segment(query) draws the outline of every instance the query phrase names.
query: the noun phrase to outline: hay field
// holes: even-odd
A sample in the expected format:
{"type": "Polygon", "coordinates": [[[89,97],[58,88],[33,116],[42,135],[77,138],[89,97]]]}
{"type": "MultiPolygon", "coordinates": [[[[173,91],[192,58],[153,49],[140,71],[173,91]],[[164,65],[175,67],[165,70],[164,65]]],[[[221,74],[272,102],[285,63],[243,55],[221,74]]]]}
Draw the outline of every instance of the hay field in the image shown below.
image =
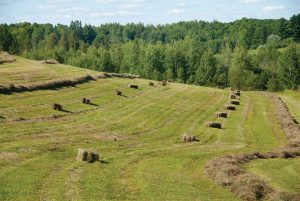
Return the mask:
{"type": "MultiPolygon", "coordinates": [[[[216,118],[214,113],[222,110],[223,106],[229,102],[229,90],[225,90],[171,83],[163,87],[154,82],[155,86],[149,86],[149,80],[137,79],[110,78],[100,79],[72,87],[66,87],[54,90],[43,90],[5,95],[0,93],[0,200],[199,200],[203,201],[220,200],[240,200],[237,196],[208,178],[204,170],[208,161],[221,155],[258,151],[269,151],[286,144],[287,140],[275,117],[274,105],[271,100],[257,92],[242,92],[241,102],[236,111],[229,112],[228,119],[216,118]],[[90,164],[76,161],[76,155],[79,148],[94,149],[100,154],[100,162],[90,164]],[[181,136],[185,133],[194,134],[200,142],[182,143],[181,136]],[[223,129],[212,129],[205,126],[207,121],[216,121],[222,123],[223,129]],[[66,111],[53,111],[51,105],[55,102],[62,104],[66,111]],[[93,104],[89,105],[81,103],[83,97],[91,98],[93,104]],[[139,89],[128,89],[128,83],[139,85],[139,89]],[[121,90],[124,96],[115,95],[115,89],[121,90]]],[[[65,76],[74,77],[87,74],[86,70],[63,65],[53,66],[19,58],[16,63],[0,65],[1,83],[18,83],[25,84],[30,81],[38,83],[46,80],[61,79],[65,76]]],[[[275,188],[284,189],[299,182],[293,178],[299,173],[299,159],[279,159],[270,166],[269,161],[249,163],[249,170],[267,178],[275,172],[278,177],[268,180],[275,188]],[[289,175],[278,167],[283,164],[293,169],[289,175]],[[280,179],[280,175],[285,177],[285,180],[280,179]]]]}

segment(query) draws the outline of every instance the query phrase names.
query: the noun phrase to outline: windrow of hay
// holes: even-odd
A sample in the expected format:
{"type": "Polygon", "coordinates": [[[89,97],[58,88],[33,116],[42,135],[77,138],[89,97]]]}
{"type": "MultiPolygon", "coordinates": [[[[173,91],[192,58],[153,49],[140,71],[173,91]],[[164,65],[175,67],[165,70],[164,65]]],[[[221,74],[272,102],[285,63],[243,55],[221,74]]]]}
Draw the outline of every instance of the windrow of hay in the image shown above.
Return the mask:
{"type": "Polygon", "coordinates": [[[298,121],[291,115],[287,106],[282,100],[281,98],[274,94],[266,92],[260,92],[264,95],[270,98],[273,102],[275,106],[276,112],[276,118],[282,129],[285,133],[289,141],[289,145],[291,146],[298,147],[300,146],[300,125],[298,121]]]}
{"type": "Polygon", "coordinates": [[[279,192],[268,186],[264,180],[253,174],[247,173],[243,167],[243,165],[253,160],[259,159],[282,158],[284,159],[298,157],[300,156],[300,129],[298,123],[290,114],[286,105],[279,97],[274,94],[262,92],[262,94],[272,99],[274,103],[276,111],[276,117],[287,137],[291,146],[284,147],[274,151],[265,153],[256,152],[252,153],[236,154],[228,155],[216,158],[208,162],[205,168],[205,171],[209,178],[210,178],[219,184],[228,188],[241,199],[249,201],[263,200],[264,199],[275,201],[283,201],[287,200],[292,201],[300,201],[300,194],[296,194],[285,192],[279,192]]]}
{"type": "MultiPolygon", "coordinates": [[[[279,194],[275,190],[268,186],[264,180],[253,174],[247,173],[243,167],[243,164],[250,162],[252,160],[259,159],[282,158],[292,158],[300,156],[300,147],[291,147],[272,152],[262,153],[257,152],[244,154],[229,155],[217,158],[212,160],[208,162],[205,168],[206,174],[212,179],[219,184],[227,187],[234,193],[239,197],[244,200],[251,201],[274,198],[275,194],[279,194]]],[[[290,198],[294,197],[299,199],[300,195],[296,196],[294,195],[290,198]]]]}
{"type": "Polygon", "coordinates": [[[125,74],[107,73],[102,74],[104,75],[99,75],[93,76],[89,75],[83,76],[77,78],[65,80],[55,80],[44,83],[35,84],[27,85],[20,85],[12,84],[4,85],[0,85],[0,94],[8,94],[16,92],[22,92],[40,90],[47,90],[56,89],[64,87],[75,86],[79,84],[86,83],[84,82],[94,81],[98,79],[102,79],[115,77],[119,77],[132,79],[139,78],[139,76],[137,75],[125,74]]]}

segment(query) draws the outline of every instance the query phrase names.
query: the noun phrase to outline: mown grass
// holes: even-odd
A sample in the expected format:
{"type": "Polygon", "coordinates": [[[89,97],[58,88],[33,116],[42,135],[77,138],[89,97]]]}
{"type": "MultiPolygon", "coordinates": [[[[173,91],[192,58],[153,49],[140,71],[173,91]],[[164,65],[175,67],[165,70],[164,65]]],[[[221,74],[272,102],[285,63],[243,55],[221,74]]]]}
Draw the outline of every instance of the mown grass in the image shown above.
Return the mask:
{"type": "Polygon", "coordinates": [[[247,170],[252,172],[258,175],[266,180],[273,187],[277,189],[279,189],[283,191],[294,192],[300,192],[300,161],[297,157],[293,159],[277,159],[261,160],[257,160],[252,162],[248,165],[247,170]]]}
{"type": "Polygon", "coordinates": [[[277,94],[281,95],[280,96],[284,101],[287,105],[292,115],[300,122],[300,91],[299,89],[297,90],[293,90],[295,91],[289,90],[285,91],[277,94]]]}
{"type": "MultiPolygon", "coordinates": [[[[214,183],[204,174],[204,167],[208,160],[225,154],[258,151],[268,151],[287,142],[275,119],[273,106],[267,98],[255,92],[243,92],[241,99],[241,105],[237,107],[237,111],[229,112],[229,119],[217,119],[213,113],[221,110],[228,101],[229,91],[217,89],[172,83],[165,87],[160,86],[150,87],[147,80],[138,79],[132,80],[117,78],[101,79],[73,87],[69,87],[56,90],[46,90],[5,95],[0,95],[0,114],[3,118],[0,129],[0,200],[203,200],[240,200],[226,189],[214,183]],[[91,148],[99,151],[102,162],[92,164],[82,163],[75,160],[78,148],[91,148]],[[188,144],[181,142],[181,136],[185,133],[195,134],[200,141],[188,144]],[[206,122],[214,120],[223,124],[224,129],[210,129],[205,126],[206,122]],[[61,103],[70,113],[54,111],[50,108],[53,102],[61,103]],[[90,97],[95,105],[85,105],[80,102],[82,97],[90,97]],[[139,90],[127,88],[128,83],[139,84],[139,90]],[[115,89],[121,90],[125,96],[115,96],[115,89]],[[65,116],[56,119],[50,118],[53,114],[65,116]],[[21,117],[27,121],[14,121],[21,117]]],[[[69,70],[70,76],[76,75],[69,70]]],[[[62,64],[63,71],[68,71],[62,64]]],[[[36,78],[33,72],[32,79],[36,78]]]]}

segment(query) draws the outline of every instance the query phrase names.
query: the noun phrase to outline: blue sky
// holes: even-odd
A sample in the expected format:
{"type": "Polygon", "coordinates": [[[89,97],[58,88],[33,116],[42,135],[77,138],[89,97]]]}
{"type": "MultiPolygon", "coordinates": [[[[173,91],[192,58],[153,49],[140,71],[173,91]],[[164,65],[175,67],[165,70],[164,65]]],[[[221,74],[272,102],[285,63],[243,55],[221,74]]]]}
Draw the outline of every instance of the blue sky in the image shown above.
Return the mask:
{"type": "Polygon", "coordinates": [[[41,23],[68,24],[73,20],[80,20],[84,23],[96,25],[111,22],[118,22],[124,24],[130,22],[141,22],[147,24],[162,24],[176,22],[180,21],[197,20],[211,21],[216,20],[223,22],[229,22],[243,17],[252,18],[279,18],[283,17],[287,19],[294,14],[300,13],[300,0],[207,0],[138,0],[83,0],[79,1],[73,0],[0,0],[0,23],[33,22],[41,23]]]}

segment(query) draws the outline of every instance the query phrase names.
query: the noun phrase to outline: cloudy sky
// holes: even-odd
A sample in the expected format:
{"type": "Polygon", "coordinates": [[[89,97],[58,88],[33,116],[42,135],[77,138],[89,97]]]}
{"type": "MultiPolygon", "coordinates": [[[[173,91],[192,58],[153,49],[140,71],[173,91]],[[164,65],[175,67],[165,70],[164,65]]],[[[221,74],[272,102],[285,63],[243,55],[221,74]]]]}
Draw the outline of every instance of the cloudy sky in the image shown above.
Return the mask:
{"type": "Polygon", "coordinates": [[[133,22],[141,22],[147,24],[162,24],[187,20],[200,20],[211,21],[216,20],[224,22],[232,21],[243,17],[252,18],[279,18],[283,17],[287,19],[294,14],[300,13],[300,0],[0,0],[0,23],[32,22],[60,24],[68,24],[73,20],[80,20],[84,23],[98,25],[103,23],[114,22],[124,23],[133,22]]]}

